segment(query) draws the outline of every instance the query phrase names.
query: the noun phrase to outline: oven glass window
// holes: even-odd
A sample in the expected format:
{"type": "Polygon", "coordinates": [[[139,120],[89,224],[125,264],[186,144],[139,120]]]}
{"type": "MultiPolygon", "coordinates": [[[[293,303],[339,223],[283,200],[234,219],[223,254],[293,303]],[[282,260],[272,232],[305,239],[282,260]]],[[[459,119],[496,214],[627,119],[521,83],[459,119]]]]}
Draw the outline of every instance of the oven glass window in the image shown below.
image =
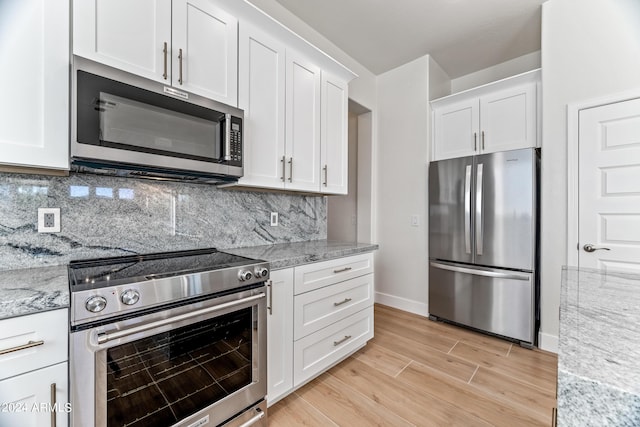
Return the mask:
{"type": "Polygon", "coordinates": [[[107,426],[170,426],[252,383],[252,307],[112,348],[107,351],[107,426]]]}

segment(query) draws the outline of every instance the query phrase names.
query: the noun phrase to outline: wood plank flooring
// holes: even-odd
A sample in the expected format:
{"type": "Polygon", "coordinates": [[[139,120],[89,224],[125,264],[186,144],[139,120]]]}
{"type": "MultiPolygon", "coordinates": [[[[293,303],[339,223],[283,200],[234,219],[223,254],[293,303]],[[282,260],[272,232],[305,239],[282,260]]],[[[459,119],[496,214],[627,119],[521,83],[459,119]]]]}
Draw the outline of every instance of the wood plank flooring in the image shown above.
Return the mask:
{"type": "Polygon", "coordinates": [[[375,337],[363,349],[268,409],[269,426],[466,426],[550,426],[552,409],[556,405],[555,390],[557,371],[557,358],[555,354],[537,350],[527,350],[509,342],[431,320],[382,305],[375,305],[375,337]]]}

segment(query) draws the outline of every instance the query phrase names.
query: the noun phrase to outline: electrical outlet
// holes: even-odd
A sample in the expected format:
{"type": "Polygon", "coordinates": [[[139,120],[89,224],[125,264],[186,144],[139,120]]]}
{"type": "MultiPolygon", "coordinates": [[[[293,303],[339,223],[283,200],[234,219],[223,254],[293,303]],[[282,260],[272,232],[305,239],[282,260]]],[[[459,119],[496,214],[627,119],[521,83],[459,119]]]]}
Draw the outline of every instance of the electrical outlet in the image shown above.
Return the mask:
{"type": "Polygon", "coordinates": [[[278,213],[276,212],[271,212],[270,217],[270,225],[273,226],[278,226],[278,213]]]}
{"type": "Polygon", "coordinates": [[[61,231],[60,220],[60,208],[38,208],[38,233],[57,233],[61,231]]]}

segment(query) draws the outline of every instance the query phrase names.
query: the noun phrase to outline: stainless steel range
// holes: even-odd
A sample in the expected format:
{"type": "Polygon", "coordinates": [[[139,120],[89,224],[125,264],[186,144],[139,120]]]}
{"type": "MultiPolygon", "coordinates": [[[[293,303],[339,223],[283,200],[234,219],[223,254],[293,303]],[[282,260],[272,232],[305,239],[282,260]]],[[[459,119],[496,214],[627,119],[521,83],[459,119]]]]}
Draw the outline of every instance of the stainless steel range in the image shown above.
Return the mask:
{"type": "Polygon", "coordinates": [[[192,427],[226,425],[266,425],[266,281],[269,276],[269,263],[241,257],[211,249],[149,254],[70,262],[69,269],[71,299],[70,340],[71,418],[73,427],[140,426],[171,426],[192,427]]]}

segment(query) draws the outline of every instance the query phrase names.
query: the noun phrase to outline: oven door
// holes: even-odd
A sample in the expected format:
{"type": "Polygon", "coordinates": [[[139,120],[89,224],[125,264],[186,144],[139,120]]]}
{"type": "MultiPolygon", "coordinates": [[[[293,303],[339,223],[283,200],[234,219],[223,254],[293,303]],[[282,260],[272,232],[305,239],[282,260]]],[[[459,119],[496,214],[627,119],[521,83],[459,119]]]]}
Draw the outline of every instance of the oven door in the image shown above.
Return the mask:
{"type": "Polygon", "coordinates": [[[265,287],[190,304],[71,333],[71,380],[72,426],[80,426],[215,426],[227,421],[263,399],[266,394],[266,314],[265,287]]]}

